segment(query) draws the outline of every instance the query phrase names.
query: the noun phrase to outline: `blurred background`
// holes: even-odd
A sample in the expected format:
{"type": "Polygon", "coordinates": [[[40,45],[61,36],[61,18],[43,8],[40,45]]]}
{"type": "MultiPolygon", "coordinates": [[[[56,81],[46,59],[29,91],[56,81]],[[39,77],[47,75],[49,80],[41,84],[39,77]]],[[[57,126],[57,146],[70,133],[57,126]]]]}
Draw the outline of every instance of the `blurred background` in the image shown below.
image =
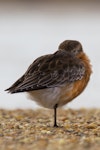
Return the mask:
{"type": "Polygon", "coordinates": [[[14,82],[25,72],[28,67],[33,61],[33,60],[42,55],[55,52],[57,49],[59,44],[63,41],[67,39],[78,40],[82,43],[84,50],[90,58],[93,69],[93,73],[90,81],[85,91],[77,98],[72,102],[67,105],[66,108],[79,108],[83,107],[87,108],[100,107],[100,47],[100,1],[98,0],[66,0],[36,0],[30,1],[20,0],[2,0],[0,3],[0,71],[0,108],[14,109],[17,108],[32,108],[34,109],[40,107],[30,100],[28,100],[25,93],[17,94],[12,95],[5,92],[4,90],[10,86],[14,82]]]}

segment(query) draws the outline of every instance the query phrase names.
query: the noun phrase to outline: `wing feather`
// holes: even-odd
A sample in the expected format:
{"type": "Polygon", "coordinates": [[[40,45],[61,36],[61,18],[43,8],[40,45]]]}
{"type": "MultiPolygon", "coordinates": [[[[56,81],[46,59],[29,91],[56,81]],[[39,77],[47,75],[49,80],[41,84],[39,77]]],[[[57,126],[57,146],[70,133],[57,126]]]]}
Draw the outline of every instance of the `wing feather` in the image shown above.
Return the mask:
{"type": "Polygon", "coordinates": [[[85,73],[85,68],[83,63],[77,58],[70,55],[66,53],[66,56],[65,54],[61,56],[61,52],[59,51],[54,54],[50,55],[47,55],[40,57],[33,62],[28,69],[22,78],[21,80],[21,78],[15,82],[13,86],[10,86],[12,87],[6,90],[9,90],[11,93],[29,91],[33,90],[37,90],[47,88],[55,87],[57,86],[61,86],[65,84],[68,84],[75,81],[80,80],[82,79],[85,73]],[[20,83],[19,81],[20,79],[20,83]]]}

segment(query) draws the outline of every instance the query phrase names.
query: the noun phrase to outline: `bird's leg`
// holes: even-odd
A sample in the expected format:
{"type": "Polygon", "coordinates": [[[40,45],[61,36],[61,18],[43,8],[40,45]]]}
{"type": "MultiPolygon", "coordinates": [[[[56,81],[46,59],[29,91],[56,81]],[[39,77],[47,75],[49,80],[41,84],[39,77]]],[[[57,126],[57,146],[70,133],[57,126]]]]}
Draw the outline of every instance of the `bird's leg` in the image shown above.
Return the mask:
{"type": "Polygon", "coordinates": [[[57,122],[57,105],[58,107],[57,103],[54,107],[54,127],[58,127],[57,122]]]}

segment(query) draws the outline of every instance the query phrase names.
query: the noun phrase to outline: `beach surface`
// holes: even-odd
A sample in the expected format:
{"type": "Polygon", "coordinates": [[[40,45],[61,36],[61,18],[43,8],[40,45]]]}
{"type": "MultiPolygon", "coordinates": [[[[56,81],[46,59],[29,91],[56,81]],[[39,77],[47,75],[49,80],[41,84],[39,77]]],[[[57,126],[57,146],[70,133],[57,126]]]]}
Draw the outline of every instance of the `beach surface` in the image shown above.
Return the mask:
{"type": "Polygon", "coordinates": [[[59,127],[54,129],[53,124],[53,110],[44,109],[32,110],[2,110],[4,109],[0,110],[0,150],[20,150],[18,149],[25,150],[41,150],[57,150],[55,149],[60,150],[65,149],[70,150],[74,149],[81,150],[99,150],[100,146],[100,109],[82,109],[76,110],[70,109],[66,110],[62,109],[58,109],[58,115],[57,119],[59,127]]]}

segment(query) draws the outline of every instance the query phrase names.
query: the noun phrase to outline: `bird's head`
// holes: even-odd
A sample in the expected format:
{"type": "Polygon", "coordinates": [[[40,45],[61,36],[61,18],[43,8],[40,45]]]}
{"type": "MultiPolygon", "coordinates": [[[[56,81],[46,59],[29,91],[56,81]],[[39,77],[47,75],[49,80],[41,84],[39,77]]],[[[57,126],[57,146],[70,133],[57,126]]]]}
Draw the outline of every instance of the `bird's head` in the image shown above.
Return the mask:
{"type": "Polygon", "coordinates": [[[60,44],[58,48],[60,49],[58,50],[64,50],[74,55],[77,55],[81,53],[82,52],[83,52],[82,46],[80,42],[72,40],[66,40],[60,44]]]}

